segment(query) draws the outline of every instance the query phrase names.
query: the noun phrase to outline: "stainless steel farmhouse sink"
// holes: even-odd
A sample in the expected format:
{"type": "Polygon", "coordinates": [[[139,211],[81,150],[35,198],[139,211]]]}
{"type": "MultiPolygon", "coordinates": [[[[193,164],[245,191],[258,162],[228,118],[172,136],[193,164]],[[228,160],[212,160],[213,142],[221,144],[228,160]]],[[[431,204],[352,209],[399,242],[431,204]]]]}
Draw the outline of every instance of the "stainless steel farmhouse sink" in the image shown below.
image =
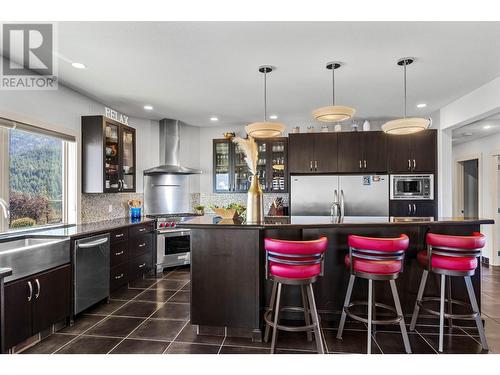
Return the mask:
{"type": "Polygon", "coordinates": [[[0,240],[0,268],[4,267],[12,269],[12,275],[6,278],[4,282],[7,282],[50,269],[70,262],[70,239],[66,237],[45,237],[33,235],[24,235],[26,236],[0,240]]]}

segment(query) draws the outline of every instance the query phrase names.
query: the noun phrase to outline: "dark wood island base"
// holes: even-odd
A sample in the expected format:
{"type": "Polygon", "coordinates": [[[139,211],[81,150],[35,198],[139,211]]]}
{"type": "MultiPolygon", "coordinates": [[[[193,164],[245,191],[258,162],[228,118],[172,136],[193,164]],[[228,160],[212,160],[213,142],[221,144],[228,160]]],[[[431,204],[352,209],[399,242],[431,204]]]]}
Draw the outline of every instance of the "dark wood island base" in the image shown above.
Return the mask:
{"type": "MultiPolygon", "coordinates": [[[[215,329],[224,330],[227,336],[250,337],[256,341],[262,340],[263,314],[268,302],[271,290],[271,282],[265,279],[265,253],[262,242],[265,237],[293,240],[308,240],[326,236],[328,240],[328,249],[325,255],[324,274],[314,286],[317,307],[323,321],[338,320],[341,311],[349,276],[344,263],[344,256],[348,251],[347,238],[349,234],[378,237],[396,237],[403,233],[409,236],[410,242],[404,261],[404,271],[396,281],[404,315],[410,317],[413,311],[422,271],[416,260],[417,251],[425,249],[425,236],[427,232],[456,235],[470,235],[484,224],[494,224],[493,220],[481,219],[462,219],[444,218],[437,220],[425,218],[345,218],[342,223],[334,222],[328,217],[304,217],[266,218],[266,223],[261,225],[249,225],[234,221],[221,220],[210,216],[202,216],[178,226],[191,229],[191,323],[199,326],[199,333],[211,332],[215,329]]],[[[377,302],[392,305],[392,298],[388,283],[374,283],[377,302]]],[[[452,298],[467,301],[467,292],[462,280],[451,279],[452,298]]],[[[283,295],[283,306],[301,306],[300,293],[289,287],[283,295]]],[[[368,287],[366,280],[357,280],[353,292],[353,300],[366,300],[368,287]]],[[[481,303],[480,268],[479,266],[472,280],[479,307],[481,303]]],[[[439,294],[439,281],[437,277],[429,277],[426,294],[439,294]]],[[[292,314],[284,318],[295,319],[292,314]]],[[[303,319],[302,313],[296,319],[303,319]]]]}

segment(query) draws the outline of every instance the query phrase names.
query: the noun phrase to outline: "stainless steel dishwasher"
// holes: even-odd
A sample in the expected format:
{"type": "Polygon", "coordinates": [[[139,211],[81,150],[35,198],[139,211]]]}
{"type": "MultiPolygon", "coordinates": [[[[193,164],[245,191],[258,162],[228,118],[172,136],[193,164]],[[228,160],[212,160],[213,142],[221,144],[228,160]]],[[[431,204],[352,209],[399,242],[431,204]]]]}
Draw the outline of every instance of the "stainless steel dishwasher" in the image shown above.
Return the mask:
{"type": "Polygon", "coordinates": [[[108,232],[107,234],[99,235],[82,239],[76,241],[73,252],[74,278],[74,314],[77,314],[96,303],[104,299],[109,297],[110,251],[110,236],[108,232]]]}

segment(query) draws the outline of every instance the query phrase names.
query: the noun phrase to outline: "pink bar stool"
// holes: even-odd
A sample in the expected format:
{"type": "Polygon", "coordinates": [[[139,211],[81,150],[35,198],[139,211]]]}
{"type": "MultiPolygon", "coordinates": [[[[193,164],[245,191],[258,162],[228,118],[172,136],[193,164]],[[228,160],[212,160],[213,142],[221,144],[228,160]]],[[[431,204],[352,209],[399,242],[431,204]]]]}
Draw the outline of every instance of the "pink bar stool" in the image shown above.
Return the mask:
{"type": "Polygon", "coordinates": [[[427,249],[417,254],[417,260],[424,269],[410,326],[410,330],[414,330],[420,309],[440,318],[439,345],[439,351],[443,352],[444,318],[448,319],[451,327],[453,319],[475,320],[483,349],[488,350],[487,341],[471,279],[474,274],[478,264],[477,260],[486,241],[485,235],[475,231],[471,236],[459,236],[428,233],[426,237],[427,249]],[[451,299],[451,279],[454,276],[464,277],[470,303],[451,299]],[[441,275],[441,289],[440,297],[423,297],[429,271],[441,275]],[[452,314],[452,304],[464,306],[472,308],[472,314],[452,314]],[[440,311],[436,311],[423,306],[424,302],[440,301],[440,311]],[[445,297],[446,279],[448,277],[448,298],[445,297]],[[448,305],[448,313],[445,312],[445,301],[448,305]]]}
{"type": "Polygon", "coordinates": [[[345,255],[345,263],[350,272],[350,277],[338,331],[337,338],[341,340],[347,315],[354,320],[366,323],[368,327],[367,346],[367,353],[371,354],[372,324],[399,324],[401,331],[406,352],[411,354],[411,348],[395,281],[403,269],[404,255],[409,243],[409,238],[403,234],[396,238],[378,238],[348,235],[349,254],[345,255]],[[395,308],[375,301],[373,291],[373,281],[389,281],[394,301],[395,308]],[[356,276],[368,280],[368,302],[350,302],[356,276]],[[390,319],[372,319],[377,307],[392,311],[396,316],[390,319]],[[349,309],[358,305],[367,305],[367,319],[352,313],[349,309]]]}
{"type": "Polygon", "coordinates": [[[264,342],[269,342],[270,327],[272,330],[271,353],[275,352],[278,330],[293,332],[307,331],[307,340],[312,341],[312,331],[314,334],[318,353],[324,354],[324,349],[318,315],[316,307],[312,285],[322,273],[324,256],[328,243],[326,237],[322,237],[317,240],[307,241],[291,241],[265,238],[266,260],[266,278],[273,281],[273,287],[268,311],[264,314],[265,328],[264,342]],[[303,307],[280,307],[282,285],[289,285],[300,286],[303,307]],[[305,326],[288,326],[279,324],[279,315],[281,311],[304,311],[305,326]]]}

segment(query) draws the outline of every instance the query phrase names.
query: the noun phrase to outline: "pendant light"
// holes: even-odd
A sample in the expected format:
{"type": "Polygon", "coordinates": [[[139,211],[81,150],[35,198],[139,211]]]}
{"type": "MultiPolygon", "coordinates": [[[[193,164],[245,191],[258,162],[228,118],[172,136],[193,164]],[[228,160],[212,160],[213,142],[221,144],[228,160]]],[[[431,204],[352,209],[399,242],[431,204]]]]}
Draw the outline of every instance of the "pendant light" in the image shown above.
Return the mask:
{"type": "Polygon", "coordinates": [[[259,72],[264,74],[264,120],[261,122],[255,122],[250,124],[245,127],[245,129],[248,135],[254,138],[269,138],[276,137],[282,134],[285,129],[285,124],[277,122],[272,122],[267,120],[267,74],[273,71],[275,67],[267,65],[263,65],[258,68],[259,72]]]}
{"type": "Polygon", "coordinates": [[[396,65],[404,67],[404,118],[402,118],[390,121],[382,125],[382,129],[385,133],[398,135],[409,134],[415,133],[429,128],[431,125],[431,118],[407,117],[407,90],[406,67],[411,64],[416,60],[411,57],[406,57],[398,60],[396,65]]]}
{"type": "Polygon", "coordinates": [[[332,105],[319,108],[313,111],[313,117],[317,120],[323,122],[337,122],[346,120],[352,118],[355,112],[355,109],[350,107],[345,106],[341,106],[335,105],[335,70],[341,67],[342,63],[334,61],[327,63],[326,68],[332,71],[332,105]]]}

